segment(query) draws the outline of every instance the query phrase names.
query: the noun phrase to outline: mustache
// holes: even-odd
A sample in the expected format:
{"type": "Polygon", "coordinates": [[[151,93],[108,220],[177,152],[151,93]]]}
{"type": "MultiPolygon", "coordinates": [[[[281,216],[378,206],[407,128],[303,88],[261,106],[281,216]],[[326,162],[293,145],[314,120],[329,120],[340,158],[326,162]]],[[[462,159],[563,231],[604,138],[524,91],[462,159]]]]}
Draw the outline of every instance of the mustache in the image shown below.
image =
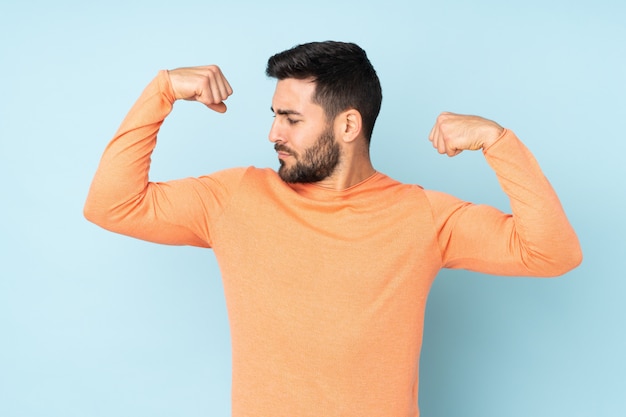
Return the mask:
{"type": "Polygon", "coordinates": [[[283,144],[277,143],[274,146],[275,151],[278,152],[284,152],[290,155],[294,155],[295,153],[290,148],[283,144]]]}

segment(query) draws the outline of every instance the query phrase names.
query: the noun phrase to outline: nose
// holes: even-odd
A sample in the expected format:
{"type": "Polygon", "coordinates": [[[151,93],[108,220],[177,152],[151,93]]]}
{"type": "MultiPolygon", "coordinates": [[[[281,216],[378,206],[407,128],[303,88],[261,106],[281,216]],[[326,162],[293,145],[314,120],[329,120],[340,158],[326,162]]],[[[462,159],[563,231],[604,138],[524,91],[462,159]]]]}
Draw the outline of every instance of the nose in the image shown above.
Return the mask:
{"type": "Polygon", "coordinates": [[[280,127],[279,126],[278,119],[274,118],[272,125],[270,129],[268,138],[270,142],[275,143],[279,142],[283,142],[284,140],[282,136],[280,127]]]}

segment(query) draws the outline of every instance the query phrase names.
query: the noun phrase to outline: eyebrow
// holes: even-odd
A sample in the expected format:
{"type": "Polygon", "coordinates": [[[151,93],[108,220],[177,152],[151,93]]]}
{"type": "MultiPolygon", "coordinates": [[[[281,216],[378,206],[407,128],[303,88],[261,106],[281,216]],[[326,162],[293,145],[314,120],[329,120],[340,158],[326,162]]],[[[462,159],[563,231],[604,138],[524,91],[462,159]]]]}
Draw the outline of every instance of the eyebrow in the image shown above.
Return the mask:
{"type": "Polygon", "coordinates": [[[272,113],[280,115],[295,115],[302,116],[302,114],[301,113],[294,110],[286,109],[279,109],[275,110],[272,106],[270,109],[271,109],[272,113]]]}

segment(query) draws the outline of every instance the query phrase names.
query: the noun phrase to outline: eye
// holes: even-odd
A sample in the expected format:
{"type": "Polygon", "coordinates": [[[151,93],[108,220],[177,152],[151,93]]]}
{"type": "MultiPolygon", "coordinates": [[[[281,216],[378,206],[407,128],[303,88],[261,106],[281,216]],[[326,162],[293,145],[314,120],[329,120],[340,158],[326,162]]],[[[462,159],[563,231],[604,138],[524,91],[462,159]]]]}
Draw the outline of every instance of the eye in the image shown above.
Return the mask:
{"type": "Polygon", "coordinates": [[[290,125],[294,125],[298,123],[299,122],[301,121],[299,120],[298,120],[291,118],[288,117],[287,120],[290,125]]]}

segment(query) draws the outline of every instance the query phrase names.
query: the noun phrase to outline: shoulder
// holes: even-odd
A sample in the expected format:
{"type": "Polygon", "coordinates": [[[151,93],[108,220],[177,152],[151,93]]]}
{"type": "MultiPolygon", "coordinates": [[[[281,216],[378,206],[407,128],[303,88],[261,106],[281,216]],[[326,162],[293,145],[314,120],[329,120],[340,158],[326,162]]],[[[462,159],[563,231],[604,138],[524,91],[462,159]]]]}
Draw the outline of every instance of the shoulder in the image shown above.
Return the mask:
{"type": "Polygon", "coordinates": [[[402,211],[414,212],[428,210],[430,205],[427,199],[427,192],[420,184],[401,182],[382,173],[377,173],[376,177],[369,183],[369,190],[370,194],[374,200],[372,204],[377,205],[385,206],[387,210],[392,209],[402,211]]]}
{"type": "Polygon", "coordinates": [[[435,213],[449,212],[468,203],[450,194],[444,192],[428,189],[418,184],[404,183],[396,180],[384,174],[380,174],[380,177],[377,182],[377,187],[380,191],[385,193],[385,198],[393,200],[397,203],[407,204],[414,207],[417,206],[422,210],[426,210],[435,213]]]}
{"type": "Polygon", "coordinates": [[[371,187],[374,191],[402,195],[412,194],[422,196],[424,193],[424,189],[420,184],[405,183],[401,182],[382,173],[378,172],[371,182],[371,187]]]}

